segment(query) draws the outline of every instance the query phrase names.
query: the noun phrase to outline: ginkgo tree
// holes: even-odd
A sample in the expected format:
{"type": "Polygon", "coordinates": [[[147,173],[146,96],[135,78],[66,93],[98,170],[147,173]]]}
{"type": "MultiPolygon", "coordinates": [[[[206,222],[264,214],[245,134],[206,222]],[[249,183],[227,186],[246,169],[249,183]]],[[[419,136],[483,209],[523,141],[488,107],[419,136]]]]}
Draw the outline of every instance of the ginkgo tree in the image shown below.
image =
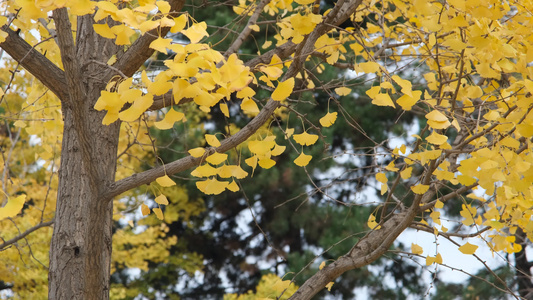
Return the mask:
{"type": "MultiPolygon", "coordinates": [[[[61,141],[60,157],[53,157],[54,149],[38,135],[52,129],[41,126],[29,111],[39,101],[27,103],[11,113],[8,133],[25,130],[29,142],[42,145],[41,159],[54,169],[53,159],[59,159],[55,216],[45,223],[43,215],[29,220],[21,218],[32,213],[32,185],[9,179],[7,170],[3,177],[4,204],[0,212],[2,222],[32,221],[40,224],[6,242],[11,244],[54,222],[49,261],[48,291],[50,299],[109,299],[113,224],[113,198],[149,183],[157,206],[140,204],[141,213],[163,219],[169,200],[162,191],[177,184],[170,176],[191,169],[198,189],[208,195],[240,191],[239,180],[253,175],[256,169],[276,168],[276,158],[289,150],[297,153],[294,164],[304,169],[313,158],[307,147],[319,142],[321,129],[343,120],[353,122],[340,106],[329,105],[319,120],[310,120],[298,112],[298,101],[318,89],[329,92],[332,105],[337,97],[351,93],[350,86],[362,82],[352,78],[360,76],[374,83],[365,93],[376,106],[418,113],[426,122],[413,141],[391,149],[377,145],[373,148],[377,163],[386,161],[374,175],[385,201],[368,219],[369,231],[345,254],[322,268],[293,293],[290,299],[309,299],[347,271],[366,266],[385,254],[401,232],[410,227],[446,237],[481,238],[492,250],[513,253],[523,250],[513,235],[519,230],[532,237],[531,211],[533,195],[530,145],[533,134],[532,101],[533,85],[530,62],[533,58],[532,46],[527,34],[531,31],[533,1],[461,1],[339,0],[331,9],[321,10],[319,0],[240,0],[234,7],[236,28],[227,28],[231,46],[221,50],[206,42],[209,24],[182,11],[185,0],[101,1],[45,1],[17,0],[2,2],[0,47],[47,89],[46,100],[58,105],[39,108],[40,119],[62,117],[62,135],[48,136],[61,141]],[[230,122],[242,113],[254,118],[246,125],[224,134],[207,134],[182,157],[142,172],[116,170],[122,155],[119,146],[128,124],[145,124],[159,130],[169,130],[178,122],[188,122],[185,107],[203,115],[219,109],[230,122]],[[441,210],[450,201],[461,201],[462,226],[473,228],[474,233],[449,232],[441,223],[441,210]],[[263,28],[277,33],[262,45],[255,56],[239,55],[241,44],[263,28]],[[314,74],[322,70],[326,64],[339,69],[339,78],[321,83],[314,74]],[[169,55],[156,72],[144,66],[156,51],[169,55]],[[427,85],[415,88],[404,69],[414,66],[427,85]],[[281,126],[290,116],[303,120],[298,129],[281,126]],[[279,124],[286,138],[278,139],[271,129],[279,124]]],[[[462,240],[458,246],[461,252],[475,256],[476,245],[462,240]]],[[[426,256],[426,265],[443,263],[440,253],[426,256]]],[[[424,249],[412,243],[412,255],[423,255],[424,249]]],[[[6,93],[17,86],[8,82],[3,87],[6,93]]],[[[132,144],[145,146],[141,137],[132,144]]],[[[14,75],[13,64],[4,64],[14,75]]]]}

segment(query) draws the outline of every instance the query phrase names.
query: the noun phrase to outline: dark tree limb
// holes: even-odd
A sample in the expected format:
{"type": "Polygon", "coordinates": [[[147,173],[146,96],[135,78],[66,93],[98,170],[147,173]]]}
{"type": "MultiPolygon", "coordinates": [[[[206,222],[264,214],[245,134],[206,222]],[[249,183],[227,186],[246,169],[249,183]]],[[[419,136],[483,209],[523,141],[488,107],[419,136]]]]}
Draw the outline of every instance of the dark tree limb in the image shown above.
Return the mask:
{"type": "MultiPolygon", "coordinates": [[[[120,55],[117,55],[117,61],[113,66],[127,76],[132,76],[146,61],[153,54],[155,50],[148,48],[150,44],[160,36],[158,35],[165,36],[170,30],[169,26],[162,28],[156,28],[146,33],[137,39],[125,52],[120,55]]],[[[180,12],[186,0],[170,0],[169,3],[171,12],[180,12]]]]}
{"type": "Polygon", "coordinates": [[[62,100],[67,98],[68,93],[66,89],[66,81],[64,72],[58,67],[21,38],[16,32],[10,29],[6,25],[0,29],[8,33],[8,35],[6,39],[0,46],[5,51],[25,69],[34,76],[58,97],[62,100]]]}

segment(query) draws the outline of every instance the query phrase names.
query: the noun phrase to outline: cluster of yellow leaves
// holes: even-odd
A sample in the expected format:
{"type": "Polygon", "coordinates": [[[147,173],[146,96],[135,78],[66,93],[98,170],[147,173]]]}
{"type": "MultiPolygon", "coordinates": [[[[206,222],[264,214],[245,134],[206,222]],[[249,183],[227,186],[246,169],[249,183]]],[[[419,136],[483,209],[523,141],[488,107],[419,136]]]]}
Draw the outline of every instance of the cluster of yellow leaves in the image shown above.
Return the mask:
{"type": "MultiPolygon", "coordinates": [[[[387,22],[370,24],[361,34],[364,38],[350,47],[356,56],[366,61],[355,64],[354,71],[375,76],[381,83],[369,89],[366,93],[375,105],[411,110],[414,105],[424,108],[428,127],[427,136],[416,136],[421,146],[408,155],[401,155],[398,148],[393,151],[392,159],[402,159],[406,164],[398,170],[386,168],[390,177],[392,172],[397,172],[415,194],[425,194],[430,186],[418,183],[411,178],[411,170],[416,165],[426,166],[433,161],[439,161],[433,178],[457,185],[468,186],[478,184],[485,196],[467,195],[479,202],[475,205],[465,203],[461,212],[463,224],[469,226],[490,226],[493,230],[490,236],[492,250],[513,253],[521,249],[512,236],[519,226],[529,237],[533,237],[533,223],[531,219],[533,204],[533,176],[530,138],[533,134],[533,119],[530,115],[533,89],[533,69],[528,63],[533,60],[533,44],[523,35],[532,30],[530,23],[530,2],[518,9],[513,1],[468,1],[450,0],[443,2],[414,1],[410,2],[388,1],[378,8],[370,8],[387,22]],[[389,70],[374,59],[374,52],[385,39],[412,45],[392,50],[399,55],[391,54],[390,59],[420,56],[438,58],[424,60],[430,71],[424,74],[427,91],[414,90],[411,82],[391,74],[389,70]],[[452,140],[458,133],[466,136],[470,149],[458,162],[458,168],[453,170],[448,158],[452,140]],[[400,15],[409,20],[404,23],[395,21],[400,15]],[[484,214],[477,214],[480,209],[484,210],[484,214]],[[482,80],[472,80],[476,75],[482,80]]],[[[387,173],[378,173],[375,179],[381,183],[382,194],[387,193],[387,173]]],[[[429,216],[435,224],[440,224],[440,213],[433,211],[429,216]]],[[[474,253],[474,247],[467,243],[459,249],[464,253],[474,253]]],[[[362,13],[355,16],[355,20],[362,20],[362,13]]],[[[435,257],[429,262],[438,262],[435,257]]]]}

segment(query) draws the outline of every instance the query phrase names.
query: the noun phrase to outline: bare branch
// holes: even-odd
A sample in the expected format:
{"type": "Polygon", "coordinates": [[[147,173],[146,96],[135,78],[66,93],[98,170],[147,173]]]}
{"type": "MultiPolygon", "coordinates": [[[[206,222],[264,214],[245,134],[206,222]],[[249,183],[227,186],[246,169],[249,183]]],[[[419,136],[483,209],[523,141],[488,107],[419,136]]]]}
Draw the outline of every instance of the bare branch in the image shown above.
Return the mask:
{"type": "Polygon", "coordinates": [[[43,227],[51,226],[54,222],[55,221],[54,219],[50,220],[51,221],[41,223],[31,228],[11,239],[1,244],[0,245],[0,251],[9,246],[24,238],[31,233],[43,227]]]}
{"type": "Polygon", "coordinates": [[[258,18],[266,5],[272,1],[270,0],[262,0],[256,7],[254,12],[248,21],[245,27],[241,32],[237,38],[224,54],[224,57],[227,58],[232,54],[236,52],[240,48],[242,44],[250,34],[252,30],[251,26],[256,24],[258,18]]]}

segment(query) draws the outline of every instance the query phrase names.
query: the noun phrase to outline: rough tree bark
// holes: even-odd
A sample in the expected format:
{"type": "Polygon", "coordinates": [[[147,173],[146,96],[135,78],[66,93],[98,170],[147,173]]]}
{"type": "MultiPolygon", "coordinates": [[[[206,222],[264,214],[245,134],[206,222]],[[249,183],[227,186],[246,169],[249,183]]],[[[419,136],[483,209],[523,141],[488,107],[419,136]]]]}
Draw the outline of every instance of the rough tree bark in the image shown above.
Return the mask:
{"type": "Polygon", "coordinates": [[[109,279],[111,255],[112,217],[112,202],[110,198],[101,198],[100,195],[106,186],[114,181],[116,165],[116,157],[120,124],[117,122],[109,126],[102,125],[102,114],[92,108],[106,85],[105,78],[98,77],[104,70],[92,61],[104,61],[118,49],[112,41],[99,37],[92,29],[92,17],[88,16],[78,18],[77,40],[74,41],[67,11],[64,7],[53,12],[53,16],[56,26],[61,56],[65,72],[67,96],[61,100],[64,123],[56,216],[50,252],[49,283],[49,299],[107,299],[109,295],[109,279]]]}

